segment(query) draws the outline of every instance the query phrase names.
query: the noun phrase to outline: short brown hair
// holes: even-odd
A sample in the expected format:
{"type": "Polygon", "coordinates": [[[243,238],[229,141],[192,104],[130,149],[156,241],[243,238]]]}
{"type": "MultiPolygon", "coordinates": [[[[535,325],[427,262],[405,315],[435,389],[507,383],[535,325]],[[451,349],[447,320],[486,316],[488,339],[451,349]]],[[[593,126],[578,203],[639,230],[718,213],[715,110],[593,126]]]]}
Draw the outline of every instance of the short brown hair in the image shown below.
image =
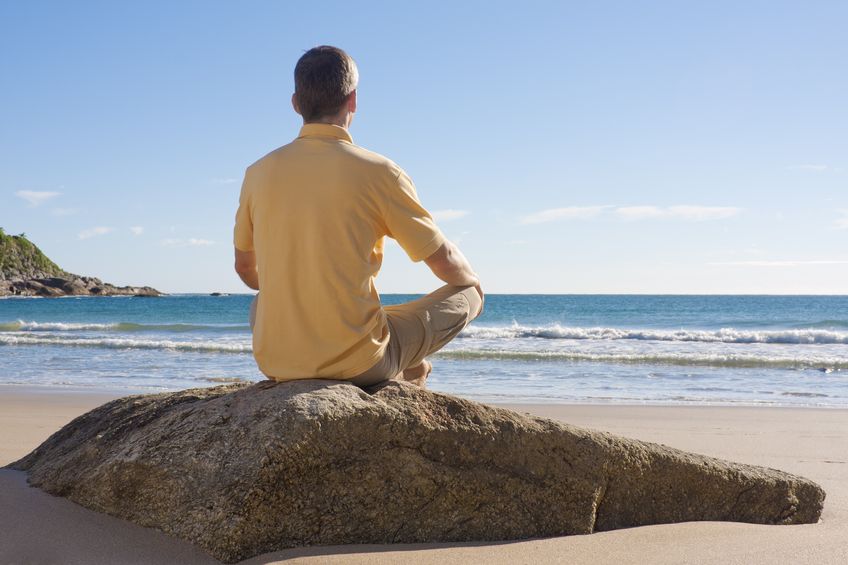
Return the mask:
{"type": "Polygon", "coordinates": [[[318,46],[307,51],[298,61],[294,70],[295,86],[295,95],[300,112],[306,123],[337,114],[343,106],[347,98],[358,85],[358,71],[354,61],[344,50],[330,46],[318,46]]]}

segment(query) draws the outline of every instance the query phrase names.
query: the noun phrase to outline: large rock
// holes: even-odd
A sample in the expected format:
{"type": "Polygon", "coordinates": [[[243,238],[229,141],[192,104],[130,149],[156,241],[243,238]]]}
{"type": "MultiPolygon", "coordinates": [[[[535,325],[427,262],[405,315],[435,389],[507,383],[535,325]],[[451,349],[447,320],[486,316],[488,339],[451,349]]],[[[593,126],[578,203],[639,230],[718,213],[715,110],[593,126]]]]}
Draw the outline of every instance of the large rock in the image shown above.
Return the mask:
{"type": "Polygon", "coordinates": [[[150,297],[163,295],[160,291],[148,286],[141,287],[123,286],[119,287],[102,281],[93,277],[79,277],[68,273],[65,277],[51,277],[35,279],[0,281],[0,295],[53,297],[68,296],[131,296],[150,297]]]}
{"type": "Polygon", "coordinates": [[[222,561],[233,562],[265,552],[296,546],[327,544],[500,540],[578,534],[642,525],[698,520],[727,520],[769,524],[816,523],[826,494],[812,481],[774,470],[722,461],[665,447],[578,428],[392,382],[367,392],[343,382],[311,380],[278,384],[268,382],[118,399],[77,418],[12,467],[29,471],[30,484],[83,505],[194,542],[222,561]]]}

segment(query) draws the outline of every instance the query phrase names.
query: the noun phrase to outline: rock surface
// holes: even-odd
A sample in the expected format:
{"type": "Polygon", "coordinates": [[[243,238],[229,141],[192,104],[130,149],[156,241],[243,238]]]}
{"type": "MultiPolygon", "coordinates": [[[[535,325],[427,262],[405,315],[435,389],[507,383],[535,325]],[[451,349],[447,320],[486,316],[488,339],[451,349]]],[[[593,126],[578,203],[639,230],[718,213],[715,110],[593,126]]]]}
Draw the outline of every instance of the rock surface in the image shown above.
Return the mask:
{"type": "Polygon", "coordinates": [[[163,293],[149,286],[139,287],[125,286],[119,287],[106,283],[95,277],[82,277],[68,273],[62,277],[54,277],[18,280],[0,281],[0,296],[34,296],[49,297],[72,296],[143,296],[148,297],[159,296],[163,293]]]}
{"type": "Polygon", "coordinates": [[[779,471],[723,461],[662,446],[582,429],[392,382],[364,391],[343,381],[306,381],[233,385],[114,400],[76,419],[11,467],[28,471],[31,484],[87,507],[163,531],[197,544],[222,561],[233,562],[266,552],[303,545],[516,539],[577,534],[635,526],[697,520],[726,520],[768,524],[813,523],[819,519],[825,494],[814,482],[779,471]]]}

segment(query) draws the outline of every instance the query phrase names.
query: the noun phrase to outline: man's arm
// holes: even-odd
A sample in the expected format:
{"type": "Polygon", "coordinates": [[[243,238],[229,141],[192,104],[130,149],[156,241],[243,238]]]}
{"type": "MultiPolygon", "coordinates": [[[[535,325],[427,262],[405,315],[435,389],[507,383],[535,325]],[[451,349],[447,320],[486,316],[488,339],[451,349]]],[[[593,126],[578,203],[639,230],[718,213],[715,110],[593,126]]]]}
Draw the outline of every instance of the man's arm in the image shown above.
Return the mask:
{"type": "Polygon", "coordinates": [[[235,271],[246,285],[252,289],[259,290],[259,283],[255,252],[253,251],[245,251],[235,248],[235,271]]]}
{"type": "Polygon", "coordinates": [[[457,246],[446,240],[436,251],[424,260],[435,276],[450,285],[459,286],[474,286],[483,301],[484,296],[479,279],[468,261],[457,246]]]}

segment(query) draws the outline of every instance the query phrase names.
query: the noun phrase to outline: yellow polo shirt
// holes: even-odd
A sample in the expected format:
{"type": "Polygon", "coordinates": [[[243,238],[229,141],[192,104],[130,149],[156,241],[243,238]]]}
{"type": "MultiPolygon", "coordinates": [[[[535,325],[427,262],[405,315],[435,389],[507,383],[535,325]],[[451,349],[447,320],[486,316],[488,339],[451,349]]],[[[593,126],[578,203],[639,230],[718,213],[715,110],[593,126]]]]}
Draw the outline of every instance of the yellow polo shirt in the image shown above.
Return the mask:
{"type": "Polygon", "coordinates": [[[382,358],[390,335],[374,280],[382,264],[385,235],[396,239],[413,261],[421,261],[436,251],[446,240],[419,201],[413,183],[403,170],[387,158],[354,145],[346,128],[325,124],[305,124],[294,142],[275,150],[248,167],[242,187],[234,232],[234,244],[237,249],[256,252],[260,289],[252,346],[259,369],[267,376],[279,381],[309,378],[351,378],[367,370],[382,358]]]}

